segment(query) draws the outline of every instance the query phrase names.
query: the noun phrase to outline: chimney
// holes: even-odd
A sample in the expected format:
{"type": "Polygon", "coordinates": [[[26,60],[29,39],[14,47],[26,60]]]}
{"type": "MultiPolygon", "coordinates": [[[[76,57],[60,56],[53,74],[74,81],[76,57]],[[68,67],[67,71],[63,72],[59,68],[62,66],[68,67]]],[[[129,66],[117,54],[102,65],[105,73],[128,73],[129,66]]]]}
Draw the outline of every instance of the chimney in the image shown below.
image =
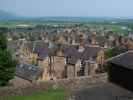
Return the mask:
{"type": "Polygon", "coordinates": [[[81,41],[80,42],[78,51],[81,52],[83,52],[85,48],[85,44],[83,40],[81,41]]]}

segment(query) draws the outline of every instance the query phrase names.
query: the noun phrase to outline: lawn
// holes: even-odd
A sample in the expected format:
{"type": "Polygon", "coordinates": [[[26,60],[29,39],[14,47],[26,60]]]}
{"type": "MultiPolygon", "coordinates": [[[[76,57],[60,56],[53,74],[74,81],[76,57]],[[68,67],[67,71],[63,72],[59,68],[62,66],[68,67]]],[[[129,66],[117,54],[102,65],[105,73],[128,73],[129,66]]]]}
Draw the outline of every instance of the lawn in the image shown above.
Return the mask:
{"type": "Polygon", "coordinates": [[[8,97],[8,99],[6,100],[64,100],[64,97],[69,95],[69,92],[63,89],[48,89],[50,90],[39,92],[33,93],[32,95],[26,96],[18,96],[8,97]]]}

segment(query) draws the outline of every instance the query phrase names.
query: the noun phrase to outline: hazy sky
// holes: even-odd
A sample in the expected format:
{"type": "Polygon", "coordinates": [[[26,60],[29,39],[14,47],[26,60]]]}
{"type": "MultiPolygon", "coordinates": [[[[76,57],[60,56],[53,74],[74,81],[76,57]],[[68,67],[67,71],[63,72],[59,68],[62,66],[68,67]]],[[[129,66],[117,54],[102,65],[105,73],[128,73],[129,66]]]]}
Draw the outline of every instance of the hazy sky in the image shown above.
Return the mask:
{"type": "Polygon", "coordinates": [[[0,9],[7,11],[8,11],[19,14],[25,16],[62,16],[94,16],[99,17],[103,16],[110,17],[132,17],[133,15],[133,0],[0,0],[0,9]]]}

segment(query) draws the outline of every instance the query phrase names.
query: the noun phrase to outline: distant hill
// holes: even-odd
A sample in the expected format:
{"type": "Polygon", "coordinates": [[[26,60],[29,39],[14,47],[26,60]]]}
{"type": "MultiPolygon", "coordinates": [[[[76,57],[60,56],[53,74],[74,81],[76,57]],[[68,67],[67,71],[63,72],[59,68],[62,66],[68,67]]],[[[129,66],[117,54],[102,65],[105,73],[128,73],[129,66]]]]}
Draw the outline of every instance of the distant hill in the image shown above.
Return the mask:
{"type": "Polygon", "coordinates": [[[11,20],[20,19],[21,17],[17,15],[6,11],[0,10],[0,20],[11,20]]]}
{"type": "Polygon", "coordinates": [[[2,10],[0,10],[0,21],[15,20],[28,21],[43,22],[102,22],[109,21],[116,22],[114,21],[119,22],[123,21],[126,22],[124,21],[128,22],[126,21],[131,20],[133,21],[133,18],[128,18],[114,17],[67,17],[63,16],[55,17],[49,17],[51,16],[47,17],[32,17],[28,16],[30,17],[25,17],[9,12],[2,10]]]}

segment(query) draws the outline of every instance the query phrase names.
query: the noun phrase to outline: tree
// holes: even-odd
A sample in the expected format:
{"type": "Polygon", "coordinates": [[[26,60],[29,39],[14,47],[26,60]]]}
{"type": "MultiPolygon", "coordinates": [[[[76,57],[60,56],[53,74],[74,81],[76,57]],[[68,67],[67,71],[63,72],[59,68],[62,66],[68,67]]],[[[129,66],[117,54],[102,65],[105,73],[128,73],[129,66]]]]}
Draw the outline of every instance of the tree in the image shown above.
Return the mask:
{"type": "Polygon", "coordinates": [[[15,68],[17,63],[15,63],[17,62],[13,60],[11,55],[7,48],[7,44],[6,37],[4,34],[0,34],[0,86],[3,86],[8,84],[9,80],[13,78],[15,74],[15,68]]]}
{"type": "Polygon", "coordinates": [[[0,49],[5,50],[7,49],[7,41],[5,37],[5,35],[0,33],[0,49]]]}
{"type": "Polygon", "coordinates": [[[127,51],[127,48],[124,46],[116,46],[107,50],[106,51],[105,53],[106,59],[116,56],[127,51]]]}

